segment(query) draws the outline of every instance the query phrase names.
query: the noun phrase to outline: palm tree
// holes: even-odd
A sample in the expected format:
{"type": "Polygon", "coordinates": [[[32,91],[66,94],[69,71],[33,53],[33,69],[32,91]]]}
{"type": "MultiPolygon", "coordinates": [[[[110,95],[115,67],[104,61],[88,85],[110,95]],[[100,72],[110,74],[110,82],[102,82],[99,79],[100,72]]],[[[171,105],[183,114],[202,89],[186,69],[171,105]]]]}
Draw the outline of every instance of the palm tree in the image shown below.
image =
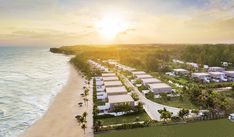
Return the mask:
{"type": "Polygon", "coordinates": [[[84,130],[84,135],[85,133],[85,129],[87,128],[86,124],[82,124],[81,128],[84,130]]]}
{"type": "Polygon", "coordinates": [[[79,120],[79,126],[81,123],[85,123],[86,121],[84,117],[80,117],[79,120]]]}
{"type": "Polygon", "coordinates": [[[86,120],[86,118],[88,114],[87,112],[84,112],[82,115],[85,120],[86,120]]]}

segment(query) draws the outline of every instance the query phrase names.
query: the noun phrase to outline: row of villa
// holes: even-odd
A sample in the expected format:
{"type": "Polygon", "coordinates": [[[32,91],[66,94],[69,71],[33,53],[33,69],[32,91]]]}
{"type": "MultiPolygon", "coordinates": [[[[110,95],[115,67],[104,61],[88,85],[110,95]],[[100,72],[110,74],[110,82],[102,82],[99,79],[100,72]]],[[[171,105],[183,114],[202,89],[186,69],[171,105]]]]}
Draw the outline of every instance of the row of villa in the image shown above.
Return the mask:
{"type": "MultiPolygon", "coordinates": [[[[196,78],[200,80],[201,81],[209,83],[210,82],[221,82],[234,81],[234,71],[225,71],[225,68],[221,67],[209,67],[207,70],[207,72],[200,72],[192,73],[191,76],[192,78],[196,78]]],[[[165,74],[172,76],[184,75],[188,75],[191,73],[187,70],[185,69],[181,69],[181,68],[179,69],[173,69],[173,71],[172,72],[168,72],[165,74]]]]}
{"type": "MultiPolygon", "coordinates": [[[[127,71],[131,73],[136,79],[136,80],[140,80],[142,84],[148,87],[150,91],[154,93],[156,95],[163,92],[164,93],[171,93],[173,91],[171,87],[171,86],[167,85],[169,84],[164,83],[143,71],[138,71],[134,68],[129,67],[118,63],[117,62],[113,63],[113,61],[110,63],[109,64],[115,65],[116,69],[123,71],[127,71]]],[[[147,93],[147,92],[148,91],[144,92],[147,93]]]]}
{"type": "MultiPolygon", "coordinates": [[[[97,99],[101,101],[106,102],[104,105],[101,105],[97,106],[99,113],[98,115],[110,114],[113,115],[120,115],[125,114],[121,112],[119,113],[115,113],[114,110],[115,106],[127,104],[134,108],[135,104],[135,103],[132,97],[128,94],[127,90],[123,84],[116,75],[115,73],[111,72],[105,72],[99,77],[95,77],[96,83],[96,91],[97,99]]],[[[98,66],[103,66],[99,64],[95,62],[95,64],[98,64],[98,66]]]]}

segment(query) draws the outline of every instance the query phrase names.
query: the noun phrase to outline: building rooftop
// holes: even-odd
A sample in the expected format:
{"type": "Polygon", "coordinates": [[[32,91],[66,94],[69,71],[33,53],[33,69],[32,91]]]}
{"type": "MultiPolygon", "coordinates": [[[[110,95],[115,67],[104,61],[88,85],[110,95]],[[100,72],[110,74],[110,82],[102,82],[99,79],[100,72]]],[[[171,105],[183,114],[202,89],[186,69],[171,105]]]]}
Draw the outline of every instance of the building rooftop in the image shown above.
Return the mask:
{"type": "Polygon", "coordinates": [[[220,72],[209,72],[210,75],[224,75],[226,73],[220,72]]]}
{"type": "Polygon", "coordinates": [[[225,73],[230,74],[234,74],[234,71],[225,71],[225,73]]]}
{"type": "Polygon", "coordinates": [[[131,73],[134,75],[142,75],[147,74],[143,71],[135,71],[131,73]]]}
{"type": "Polygon", "coordinates": [[[150,88],[153,89],[167,88],[171,88],[172,87],[167,84],[163,83],[156,83],[154,84],[149,84],[150,88]]]}
{"type": "Polygon", "coordinates": [[[111,87],[118,86],[122,86],[123,84],[122,85],[121,81],[105,81],[104,84],[106,87],[111,87]]]}
{"type": "Polygon", "coordinates": [[[102,77],[113,77],[117,75],[114,73],[102,73],[102,77]]]}
{"type": "Polygon", "coordinates": [[[192,75],[201,76],[209,76],[211,74],[207,73],[202,73],[204,72],[200,73],[192,73],[192,75]]]}
{"type": "Polygon", "coordinates": [[[129,102],[133,102],[134,101],[132,97],[130,95],[126,94],[121,94],[123,95],[109,95],[108,98],[108,102],[111,103],[118,103],[129,102]]]}
{"type": "Polygon", "coordinates": [[[147,79],[142,79],[142,82],[145,83],[160,83],[161,81],[155,78],[149,78],[147,79]]]}
{"type": "Polygon", "coordinates": [[[127,91],[125,87],[123,86],[119,87],[107,87],[106,89],[106,93],[109,94],[127,94],[127,91]]]}
{"type": "Polygon", "coordinates": [[[136,75],[136,77],[140,79],[149,78],[154,78],[150,75],[146,74],[142,75],[136,75]]]}
{"type": "Polygon", "coordinates": [[[173,69],[173,71],[180,72],[188,72],[188,70],[184,69],[173,69]]]}
{"type": "Polygon", "coordinates": [[[115,81],[120,79],[116,76],[111,76],[113,77],[103,77],[103,81],[115,81]]]}

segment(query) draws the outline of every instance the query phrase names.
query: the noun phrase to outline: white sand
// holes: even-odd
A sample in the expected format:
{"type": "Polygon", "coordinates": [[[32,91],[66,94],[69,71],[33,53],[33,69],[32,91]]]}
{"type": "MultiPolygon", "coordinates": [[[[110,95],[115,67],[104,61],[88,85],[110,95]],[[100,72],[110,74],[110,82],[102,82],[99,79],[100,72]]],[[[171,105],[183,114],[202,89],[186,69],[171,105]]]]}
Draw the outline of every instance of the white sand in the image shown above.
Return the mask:
{"type": "Polygon", "coordinates": [[[79,95],[84,92],[83,91],[84,82],[85,80],[79,75],[78,74],[76,70],[71,66],[70,69],[70,75],[67,83],[62,89],[60,93],[55,97],[54,101],[51,105],[48,110],[42,118],[36,122],[29,128],[26,131],[22,136],[23,137],[93,137],[93,133],[91,128],[92,126],[92,94],[90,90],[90,92],[88,106],[79,107],[77,104],[79,102],[84,102],[82,97],[79,95]],[[83,130],[77,122],[75,118],[76,114],[81,114],[86,111],[88,113],[87,122],[88,120],[87,127],[85,135],[83,130]]]}

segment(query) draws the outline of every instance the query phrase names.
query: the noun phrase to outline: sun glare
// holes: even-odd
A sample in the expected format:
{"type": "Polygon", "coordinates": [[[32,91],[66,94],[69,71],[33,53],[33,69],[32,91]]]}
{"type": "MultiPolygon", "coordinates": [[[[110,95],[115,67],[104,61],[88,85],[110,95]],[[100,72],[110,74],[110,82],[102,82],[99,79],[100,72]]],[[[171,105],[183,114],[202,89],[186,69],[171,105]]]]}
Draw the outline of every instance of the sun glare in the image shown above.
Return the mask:
{"type": "Polygon", "coordinates": [[[112,14],[108,14],[110,15],[105,16],[99,21],[97,25],[98,31],[102,36],[110,40],[115,38],[118,34],[126,30],[127,28],[127,23],[124,18],[120,15],[112,14]]]}

